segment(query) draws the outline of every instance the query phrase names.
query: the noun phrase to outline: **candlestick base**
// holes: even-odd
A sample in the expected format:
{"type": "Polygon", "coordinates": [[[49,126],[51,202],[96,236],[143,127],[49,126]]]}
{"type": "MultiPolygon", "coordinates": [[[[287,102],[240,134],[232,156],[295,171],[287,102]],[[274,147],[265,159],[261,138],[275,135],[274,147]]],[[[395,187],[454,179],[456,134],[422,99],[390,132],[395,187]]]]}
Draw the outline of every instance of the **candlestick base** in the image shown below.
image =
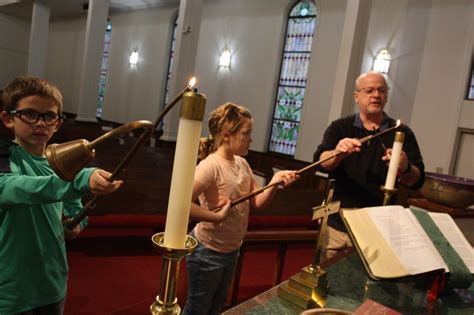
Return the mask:
{"type": "Polygon", "coordinates": [[[192,252],[197,245],[197,240],[190,236],[187,236],[184,249],[176,249],[163,246],[164,233],[156,233],[152,237],[153,246],[157,252],[163,255],[163,263],[160,281],[160,292],[155,301],[150,307],[151,315],[179,315],[181,310],[177,302],[176,293],[181,259],[192,252]]]}
{"type": "Polygon", "coordinates": [[[290,277],[289,281],[283,284],[278,287],[278,296],[305,309],[314,308],[320,308],[325,305],[329,289],[327,277],[327,272],[319,266],[310,265],[305,267],[298,273],[290,277]]]}
{"type": "Polygon", "coordinates": [[[381,205],[385,206],[390,204],[390,200],[393,195],[397,193],[398,189],[394,188],[395,189],[390,189],[383,186],[380,187],[380,188],[384,193],[384,197],[383,204],[381,205]]]}

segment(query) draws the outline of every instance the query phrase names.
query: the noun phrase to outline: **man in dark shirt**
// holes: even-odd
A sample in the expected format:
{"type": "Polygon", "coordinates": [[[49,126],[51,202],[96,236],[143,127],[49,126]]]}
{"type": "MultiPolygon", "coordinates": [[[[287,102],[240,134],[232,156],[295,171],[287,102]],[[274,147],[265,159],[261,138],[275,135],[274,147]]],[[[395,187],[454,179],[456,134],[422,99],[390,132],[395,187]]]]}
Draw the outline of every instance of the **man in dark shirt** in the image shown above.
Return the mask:
{"type": "MultiPolygon", "coordinates": [[[[313,156],[314,162],[323,159],[337,152],[343,152],[336,157],[328,160],[320,165],[322,170],[328,172],[330,177],[336,180],[334,195],[334,200],[340,200],[342,208],[356,208],[382,205],[384,195],[380,188],[385,184],[393,144],[396,132],[389,132],[362,145],[358,139],[377,133],[395,125],[395,120],[389,117],[383,110],[387,100],[389,88],[383,75],[375,72],[369,72],[361,75],[356,81],[353,96],[359,109],[359,113],[333,121],[325,132],[324,137],[313,156]]],[[[402,124],[397,130],[405,133],[405,138],[398,168],[399,180],[405,185],[414,189],[420,189],[424,182],[424,166],[422,157],[414,134],[408,126],[402,124]]],[[[328,231],[324,237],[322,259],[328,259],[347,247],[352,245],[339,214],[330,215],[328,231]]]]}

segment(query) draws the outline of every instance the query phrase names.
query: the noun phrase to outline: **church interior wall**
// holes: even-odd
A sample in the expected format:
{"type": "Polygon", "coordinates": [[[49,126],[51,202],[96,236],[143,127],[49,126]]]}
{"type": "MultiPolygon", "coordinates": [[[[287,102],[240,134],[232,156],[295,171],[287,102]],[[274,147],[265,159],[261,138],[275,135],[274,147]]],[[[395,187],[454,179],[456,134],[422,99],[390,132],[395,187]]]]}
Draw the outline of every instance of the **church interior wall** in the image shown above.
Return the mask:
{"type": "MultiPolygon", "coordinates": [[[[472,101],[464,101],[472,57],[474,32],[474,3],[469,0],[437,0],[397,1],[370,1],[371,9],[364,51],[360,67],[362,72],[370,69],[376,52],[384,47],[390,49],[393,59],[388,79],[392,89],[387,108],[388,114],[405,122],[415,131],[425,159],[427,170],[447,173],[453,158],[458,127],[474,129],[472,101]]],[[[287,0],[270,1],[232,0],[217,1],[211,0],[204,4],[195,71],[200,91],[208,96],[207,113],[223,102],[231,101],[248,106],[255,118],[254,142],[251,149],[258,151],[266,151],[280,60],[280,50],[283,44],[286,10],[291,2],[287,0]],[[226,45],[232,50],[233,58],[230,69],[224,71],[218,67],[218,55],[226,45]]],[[[178,7],[165,7],[111,15],[113,30],[104,112],[104,119],[121,122],[139,119],[153,120],[157,114],[163,97],[167,62],[168,43],[172,18],[178,7]],[[129,54],[135,48],[140,50],[141,60],[133,72],[127,63],[129,54]]],[[[296,158],[309,161],[327,126],[338,58],[346,0],[318,0],[317,4],[320,11],[309,74],[305,105],[296,158]]],[[[79,77],[86,17],[51,22],[45,76],[59,85],[65,97],[65,110],[73,112],[77,106],[79,77]]],[[[29,30],[29,23],[0,14],[0,24],[10,31],[0,34],[0,61],[5,69],[0,75],[0,82],[4,85],[14,77],[26,72],[29,30]]]]}
{"type": "Polygon", "coordinates": [[[77,113],[78,104],[82,57],[84,49],[84,42],[86,22],[85,18],[74,18],[76,19],[61,20],[50,23],[45,70],[45,76],[57,85],[63,95],[64,111],[72,113],[77,113]]]}
{"type": "MultiPolygon", "coordinates": [[[[472,51],[474,36],[474,3],[470,1],[457,0],[451,2],[438,0],[433,2],[418,83],[415,98],[415,103],[411,125],[417,136],[427,167],[429,171],[447,172],[453,155],[454,144],[464,102],[472,57],[472,51]]],[[[470,170],[463,176],[474,175],[472,163],[470,170]]],[[[470,121],[474,121],[474,117],[471,116],[470,121]]]]}
{"type": "MultiPolygon", "coordinates": [[[[283,44],[285,21],[284,10],[289,1],[283,0],[274,1],[270,0],[256,1],[248,0],[238,1],[226,0],[224,1],[211,1],[204,4],[195,71],[200,89],[207,97],[206,115],[220,104],[230,101],[248,107],[254,119],[254,128],[252,149],[259,151],[265,151],[267,138],[270,131],[270,122],[275,94],[275,87],[277,83],[281,59],[280,51],[283,44]],[[231,50],[232,56],[230,68],[219,68],[218,63],[220,52],[226,47],[231,50]]],[[[206,129],[203,134],[208,134],[206,129]]]]}
{"type": "Polygon", "coordinates": [[[0,14],[0,29],[2,30],[0,33],[0,62],[1,66],[0,77],[0,87],[4,86],[15,77],[26,72],[28,59],[28,51],[30,28],[30,23],[23,20],[2,14],[0,14]]]}
{"type": "Polygon", "coordinates": [[[152,121],[157,117],[162,105],[168,62],[168,40],[172,25],[172,17],[177,8],[168,7],[159,9],[143,10],[111,16],[112,24],[112,37],[108,70],[103,118],[107,120],[124,123],[134,120],[146,119],[152,121]],[[136,67],[130,66],[128,57],[135,48],[139,53],[139,61],[136,67]]]}

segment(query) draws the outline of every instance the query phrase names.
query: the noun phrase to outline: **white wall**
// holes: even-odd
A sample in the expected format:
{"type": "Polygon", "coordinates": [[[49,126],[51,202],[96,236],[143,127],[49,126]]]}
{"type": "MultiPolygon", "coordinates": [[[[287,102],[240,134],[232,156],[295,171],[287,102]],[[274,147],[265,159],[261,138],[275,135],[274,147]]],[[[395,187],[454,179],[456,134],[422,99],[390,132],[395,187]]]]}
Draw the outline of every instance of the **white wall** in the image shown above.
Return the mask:
{"type": "Polygon", "coordinates": [[[56,84],[63,94],[64,111],[73,113],[77,113],[79,94],[79,87],[80,81],[82,56],[84,49],[84,41],[86,22],[86,17],[56,21],[50,24],[48,42],[46,63],[45,72],[45,77],[56,84]]]}
{"type": "MultiPolygon", "coordinates": [[[[364,71],[371,69],[374,55],[382,48],[388,48],[394,58],[388,78],[391,88],[387,112],[395,118],[400,118],[414,130],[419,141],[428,171],[441,170],[447,174],[453,157],[454,144],[458,127],[474,129],[473,104],[464,100],[474,43],[474,2],[470,0],[426,0],[408,1],[375,0],[367,2],[371,8],[364,50],[355,62],[364,71]]],[[[206,113],[228,100],[245,105],[252,111],[255,121],[253,150],[266,151],[281,55],[285,25],[285,16],[292,0],[207,0],[204,6],[196,64],[197,88],[208,97],[206,113]],[[218,57],[224,47],[230,48],[233,55],[231,68],[227,71],[218,68],[218,57]]],[[[104,112],[104,119],[123,122],[139,119],[155,120],[163,95],[167,61],[168,38],[172,16],[176,9],[171,7],[145,10],[111,16],[113,26],[111,51],[104,112]],[[137,70],[133,71],[128,67],[128,55],[135,48],[139,49],[141,57],[137,70]]],[[[307,88],[296,158],[309,161],[327,126],[334,86],[347,0],[316,0],[319,12],[307,88]]],[[[77,101],[77,82],[83,43],[85,19],[53,22],[50,28],[46,77],[59,85],[65,95],[66,109],[73,112],[77,101]]],[[[16,35],[0,34],[0,55],[6,68],[15,65],[10,74],[0,73],[0,80],[6,81],[26,69],[28,23],[14,20],[5,25],[16,35]],[[14,53],[4,48],[12,46],[11,42],[17,43],[14,53]],[[13,59],[5,63],[5,54],[15,55],[13,59]]],[[[7,17],[0,16],[0,25],[6,24],[7,17]]]]}
{"type": "MultiPolygon", "coordinates": [[[[134,120],[143,119],[154,121],[160,108],[164,89],[169,45],[168,40],[171,24],[171,16],[178,8],[167,8],[141,10],[128,13],[111,15],[112,29],[112,35],[107,76],[105,99],[102,118],[107,120],[124,123],[134,120]],[[135,48],[140,52],[140,59],[136,68],[129,66],[129,55],[135,48]]],[[[65,111],[77,113],[79,82],[82,52],[83,52],[86,16],[71,20],[54,21],[50,29],[46,77],[57,83],[64,95],[65,101],[65,111]]]]}
{"type": "Polygon", "coordinates": [[[157,117],[162,105],[168,61],[169,38],[172,17],[177,8],[162,8],[137,11],[130,13],[111,16],[112,26],[112,36],[103,114],[102,118],[108,120],[124,123],[135,120],[144,119],[154,121],[157,117]],[[129,65],[129,55],[136,48],[139,53],[139,62],[135,68],[129,65]]]}
{"type": "Polygon", "coordinates": [[[207,114],[219,105],[228,101],[243,105],[249,108],[254,118],[254,128],[252,149],[259,151],[266,151],[275,91],[281,59],[280,52],[285,31],[285,18],[284,13],[289,0],[218,0],[212,0],[205,3],[199,39],[198,53],[196,61],[196,74],[200,91],[207,95],[206,118],[207,122],[207,114]],[[228,47],[232,53],[231,69],[219,69],[218,64],[219,55],[224,47],[228,47]]]}
{"type": "Polygon", "coordinates": [[[1,89],[17,76],[26,74],[28,57],[28,49],[30,29],[30,23],[23,20],[0,14],[0,63],[1,67],[0,76],[0,89],[1,89]]]}
{"type": "MultiPolygon", "coordinates": [[[[447,172],[453,155],[454,142],[461,116],[462,107],[466,89],[469,69],[471,63],[474,31],[474,3],[470,0],[456,0],[450,1],[434,0],[429,19],[429,24],[415,97],[415,103],[411,125],[416,134],[422,150],[427,170],[447,172]]],[[[471,111],[471,118],[466,118],[472,123],[474,119],[471,111]]]]}

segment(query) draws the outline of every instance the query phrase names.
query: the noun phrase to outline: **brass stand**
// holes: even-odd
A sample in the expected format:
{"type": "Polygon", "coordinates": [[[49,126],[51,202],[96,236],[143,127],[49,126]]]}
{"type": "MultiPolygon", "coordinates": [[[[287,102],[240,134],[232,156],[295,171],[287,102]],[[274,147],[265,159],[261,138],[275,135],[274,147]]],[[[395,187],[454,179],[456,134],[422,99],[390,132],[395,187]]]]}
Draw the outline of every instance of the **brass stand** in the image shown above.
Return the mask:
{"type": "Polygon", "coordinates": [[[329,291],[329,284],[327,278],[327,272],[320,267],[320,258],[322,253],[323,237],[326,233],[328,216],[339,212],[340,206],[340,201],[332,202],[335,184],[335,180],[330,179],[326,188],[326,195],[325,199],[321,205],[313,208],[313,220],[317,220],[321,219],[320,229],[316,245],[316,253],[312,264],[303,268],[300,272],[290,277],[289,281],[283,284],[278,287],[278,296],[305,309],[314,308],[322,308],[326,303],[327,296],[329,291]]]}
{"type": "Polygon", "coordinates": [[[177,291],[178,279],[181,259],[192,252],[197,245],[197,240],[188,235],[185,244],[185,249],[178,249],[168,248],[163,245],[164,233],[157,233],[152,236],[153,247],[161,254],[163,255],[163,263],[160,281],[160,291],[154,303],[150,307],[151,315],[179,315],[181,310],[177,302],[176,291],[177,291]]]}
{"type": "Polygon", "coordinates": [[[295,304],[305,309],[314,308],[320,308],[325,305],[329,289],[327,277],[327,272],[317,265],[310,265],[305,267],[298,273],[290,277],[289,281],[283,284],[278,287],[278,296],[295,304]]]}
{"type": "Polygon", "coordinates": [[[381,205],[385,206],[390,204],[390,200],[393,195],[397,193],[398,190],[396,189],[388,189],[383,186],[380,187],[380,188],[384,193],[384,197],[383,204],[381,205]]]}

